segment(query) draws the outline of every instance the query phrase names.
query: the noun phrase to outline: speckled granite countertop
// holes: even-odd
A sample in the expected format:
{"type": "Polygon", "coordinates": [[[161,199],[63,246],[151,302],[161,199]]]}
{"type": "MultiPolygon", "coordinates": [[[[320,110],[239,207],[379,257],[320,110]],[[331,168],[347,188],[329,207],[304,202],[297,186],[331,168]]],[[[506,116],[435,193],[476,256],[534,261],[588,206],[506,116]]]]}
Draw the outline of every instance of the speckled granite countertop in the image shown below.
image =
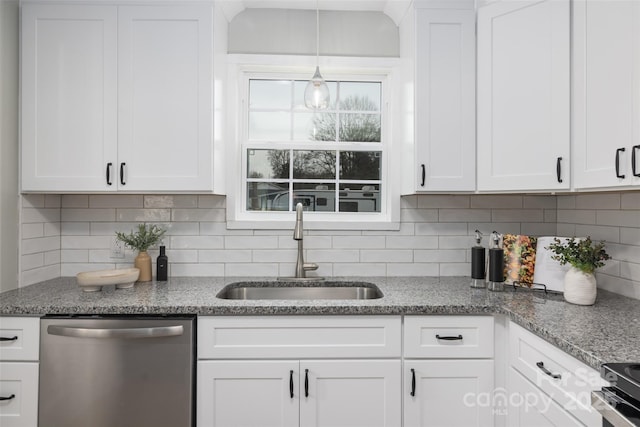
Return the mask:
{"type": "Polygon", "coordinates": [[[469,277],[363,278],[347,278],[343,280],[375,283],[385,295],[382,299],[353,301],[337,300],[289,301],[276,300],[238,301],[217,299],[216,294],[226,285],[243,279],[236,278],[171,278],[169,282],[135,284],[134,288],[117,290],[112,286],[103,287],[102,292],[90,293],[82,292],[73,277],[56,279],[0,294],[0,315],[83,314],[179,314],[222,315],[351,315],[484,314],[505,314],[519,324],[596,369],[604,362],[640,362],[640,301],[624,297],[605,291],[600,291],[595,306],[577,306],[564,302],[560,295],[544,296],[537,293],[523,291],[496,293],[469,287],[469,277]]]}

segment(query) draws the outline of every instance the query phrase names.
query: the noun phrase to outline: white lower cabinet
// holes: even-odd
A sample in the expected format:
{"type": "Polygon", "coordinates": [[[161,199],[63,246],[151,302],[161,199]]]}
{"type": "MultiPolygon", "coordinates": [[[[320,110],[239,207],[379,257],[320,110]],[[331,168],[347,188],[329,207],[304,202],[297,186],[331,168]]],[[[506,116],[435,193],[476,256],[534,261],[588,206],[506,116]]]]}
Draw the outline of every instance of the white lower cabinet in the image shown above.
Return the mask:
{"type": "Polygon", "coordinates": [[[0,427],[37,427],[38,423],[39,338],[39,318],[19,317],[0,317],[0,427]]]}
{"type": "Polygon", "coordinates": [[[493,426],[492,392],[494,388],[494,379],[493,360],[414,360],[404,362],[404,427],[452,427],[493,426]]]}

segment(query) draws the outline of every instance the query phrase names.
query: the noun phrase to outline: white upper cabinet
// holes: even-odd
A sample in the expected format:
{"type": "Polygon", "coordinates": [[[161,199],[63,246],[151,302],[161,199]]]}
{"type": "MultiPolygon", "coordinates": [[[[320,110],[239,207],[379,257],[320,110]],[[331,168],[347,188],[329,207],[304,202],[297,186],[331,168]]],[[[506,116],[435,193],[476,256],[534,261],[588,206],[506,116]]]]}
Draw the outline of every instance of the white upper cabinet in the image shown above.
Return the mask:
{"type": "Polygon", "coordinates": [[[418,7],[415,12],[416,49],[415,70],[416,99],[415,104],[415,121],[416,191],[474,191],[476,187],[475,173],[475,13],[472,3],[470,9],[435,9],[418,7]]]}
{"type": "Polygon", "coordinates": [[[115,166],[117,155],[117,8],[108,6],[56,5],[43,5],[27,4],[22,7],[22,191],[100,191],[115,189],[115,166]],[[108,186],[107,173],[114,184],[108,186]]]}
{"type": "Polygon", "coordinates": [[[640,3],[636,0],[604,1],[575,0],[573,7],[573,100],[574,110],[573,117],[574,187],[578,189],[585,188],[599,188],[631,185],[640,183],[640,115],[640,3]]]}
{"type": "Polygon", "coordinates": [[[478,183],[478,191],[557,190],[570,189],[570,2],[566,0],[544,0],[540,1],[497,1],[480,8],[478,12],[478,183]]]}
{"type": "Polygon", "coordinates": [[[213,77],[212,73],[213,39],[212,7],[205,5],[171,6],[101,6],[28,4],[23,7],[22,48],[23,65],[22,158],[22,190],[68,192],[92,191],[212,191],[213,77]]]}

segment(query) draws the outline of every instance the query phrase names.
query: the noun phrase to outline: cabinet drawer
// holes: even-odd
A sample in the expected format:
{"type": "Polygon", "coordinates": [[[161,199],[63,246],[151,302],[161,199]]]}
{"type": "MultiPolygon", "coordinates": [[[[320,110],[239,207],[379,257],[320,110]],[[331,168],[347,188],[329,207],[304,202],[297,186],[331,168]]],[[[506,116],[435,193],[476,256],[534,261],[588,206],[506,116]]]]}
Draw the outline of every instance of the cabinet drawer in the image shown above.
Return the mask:
{"type": "MultiPolygon", "coordinates": [[[[528,380],[519,372],[510,367],[509,372],[509,388],[511,392],[505,400],[505,405],[508,401],[510,405],[507,411],[507,425],[512,426],[560,427],[584,427],[581,423],[568,412],[560,406],[528,380]],[[516,389],[518,394],[513,393],[516,389]]],[[[497,407],[498,412],[504,410],[504,403],[501,407],[497,407]]]]}
{"type": "Polygon", "coordinates": [[[399,316],[304,316],[260,317],[256,316],[244,317],[198,317],[198,359],[251,358],[282,358],[357,357],[362,358],[401,357],[401,320],[399,316]]]}
{"type": "Polygon", "coordinates": [[[591,391],[600,389],[604,383],[597,371],[581,362],[539,337],[512,322],[509,327],[510,365],[527,379],[587,426],[602,426],[602,417],[590,406],[590,395],[591,391]]]}
{"type": "Polygon", "coordinates": [[[410,358],[492,358],[494,346],[494,320],[492,316],[406,316],[404,332],[404,356],[410,358]]]}
{"type": "Polygon", "coordinates": [[[39,358],[39,318],[19,317],[0,317],[0,337],[8,340],[0,340],[0,361],[37,361],[39,358]]]}
{"type": "Polygon", "coordinates": [[[29,363],[17,362],[4,362],[0,364],[0,397],[9,399],[0,402],[0,425],[3,427],[37,427],[38,398],[38,374],[39,364],[34,362],[29,363]]]}

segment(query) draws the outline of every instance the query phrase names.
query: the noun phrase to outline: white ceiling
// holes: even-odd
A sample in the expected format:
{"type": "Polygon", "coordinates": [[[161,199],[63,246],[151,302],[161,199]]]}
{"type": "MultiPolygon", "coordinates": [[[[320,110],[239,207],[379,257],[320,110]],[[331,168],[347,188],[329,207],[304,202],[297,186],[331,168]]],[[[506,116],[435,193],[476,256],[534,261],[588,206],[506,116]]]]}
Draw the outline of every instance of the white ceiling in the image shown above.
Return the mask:
{"type": "MultiPolygon", "coordinates": [[[[351,11],[377,11],[385,13],[397,24],[401,21],[411,3],[411,0],[318,0],[318,6],[320,10],[351,11]]],[[[316,0],[223,0],[218,2],[221,6],[227,21],[231,21],[237,14],[248,8],[265,8],[288,9],[316,9],[316,0]]]]}

